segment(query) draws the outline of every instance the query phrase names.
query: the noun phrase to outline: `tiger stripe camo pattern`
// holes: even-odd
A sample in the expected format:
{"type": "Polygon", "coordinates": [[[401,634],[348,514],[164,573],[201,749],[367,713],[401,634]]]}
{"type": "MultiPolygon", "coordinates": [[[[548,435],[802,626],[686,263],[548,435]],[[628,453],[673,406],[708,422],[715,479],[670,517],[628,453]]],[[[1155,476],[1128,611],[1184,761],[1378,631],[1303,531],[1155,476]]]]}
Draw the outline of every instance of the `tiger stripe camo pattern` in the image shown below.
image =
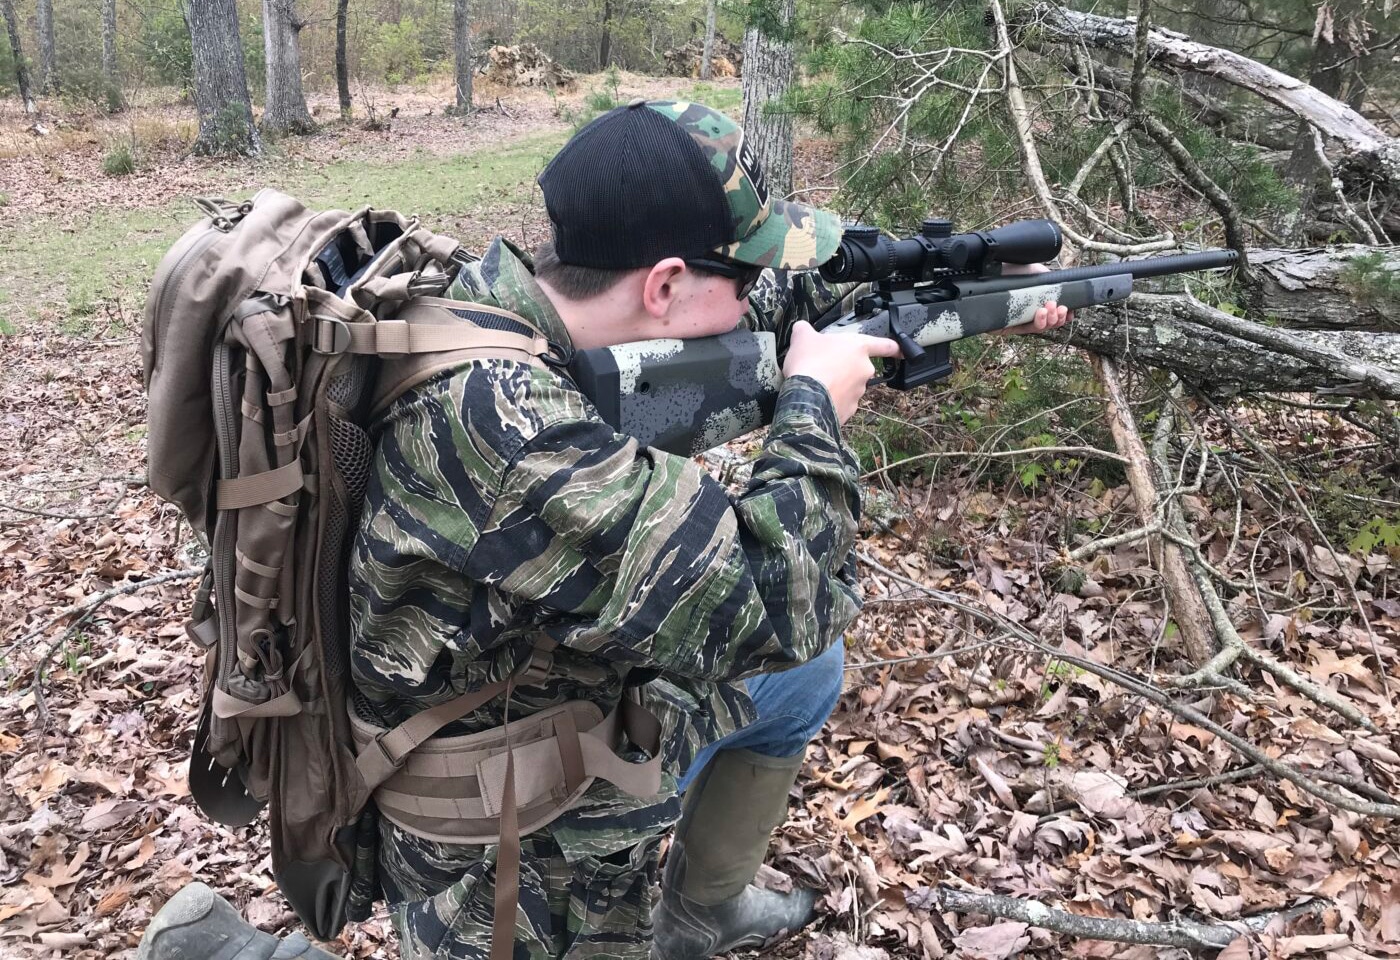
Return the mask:
{"type": "MultiPolygon", "coordinates": [[[[477,360],[435,377],[397,400],[372,427],[378,448],[351,561],[352,666],[360,711],[385,726],[511,673],[528,656],[540,631],[559,643],[554,674],[543,685],[517,689],[509,707],[513,718],[578,698],[612,710],[629,675],[663,726],[663,793],[639,800],[597,780],[580,805],[524,840],[516,957],[646,957],[659,842],[680,814],[675,780],[699,749],[754,719],[754,710],[739,678],[805,663],[838,641],[860,608],[851,551],[859,512],[857,464],[842,444],[829,395],[804,376],[785,381],[770,432],[746,492],[733,498],[689,459],[639,448],[635,440],[614,434],[570,381],[553,371],[504,360],[477,360]]],[[[427,841],[381,819],[377,879],[390,903],[403,957],[465,960],[489,953],[495,848],[427,841]]],[[[506,308],[528,319],[556,343],[568,344],[567,330],[532,277],[529,257],[499,238],[482,259],[464,268],[447,296],[506,308]]],[[[791,322],[841,308],[840,297],[813,276],[768,273],[751,299],[748,326],[784,332],[791,322]]],[[[476,732],[504,722],[499,699],[441,731],[445,735],[476,732]]],[[[358,862],[367,866],[369,841],[362,834],[358,862]]]]}

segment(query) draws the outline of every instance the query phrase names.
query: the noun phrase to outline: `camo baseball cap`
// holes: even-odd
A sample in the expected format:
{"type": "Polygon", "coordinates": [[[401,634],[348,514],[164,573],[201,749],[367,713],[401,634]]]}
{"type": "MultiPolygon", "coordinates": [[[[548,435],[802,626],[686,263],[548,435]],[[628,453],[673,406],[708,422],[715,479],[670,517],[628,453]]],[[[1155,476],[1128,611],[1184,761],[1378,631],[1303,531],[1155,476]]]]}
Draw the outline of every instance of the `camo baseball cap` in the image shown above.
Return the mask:
{"type": "Polygon", "coordinates": [[[552,160],[538,179],[553,228],[555,253],[563,263],[596,268],[625,269],[648,266],[668,257],[719,256],[759,266],[800,270],[815,269],[832,256],[842,236],[841,221],[836,215],[811,207],[770,197],[759,162],[745,139],[743,130],[724,114],[695,102],[635,100],[595,119],[576,134],[552,160]]]}

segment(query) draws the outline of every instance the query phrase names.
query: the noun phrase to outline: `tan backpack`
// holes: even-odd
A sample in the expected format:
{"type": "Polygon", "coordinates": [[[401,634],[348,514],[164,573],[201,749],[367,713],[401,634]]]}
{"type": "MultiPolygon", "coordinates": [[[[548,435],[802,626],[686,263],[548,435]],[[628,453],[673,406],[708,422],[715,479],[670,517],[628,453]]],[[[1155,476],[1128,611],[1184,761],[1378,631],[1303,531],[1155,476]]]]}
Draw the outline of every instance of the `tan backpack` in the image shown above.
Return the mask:
{"type": "MultiPolygon", "coordinates": [[[[641,796],[660,789],[655,720],[629,700],[606,718],[591,703],[576,701],[486,733],[428,741],[438,730],[517,684],[538,683],[550,672],[552,644],[542,639],[526,670],[384,730],[354,713],[350,678],[347,562],[371,463],[370,414],[428,377],[464,360],[491,356],[540,364],[551,346],[529,323],[508,311],[441,298],[456,270],[473,259],[455,243],[390,210],[313,211],[284,194],[265,189],[249,202],[199,201],[207,216],[176,243],[158,267],[147,304],[143,332],[144,377],[148,395],[148,474],[153,490],[179,506],[210,551],[186,632],[207,652],[206,686],[190,766],[190,791],[206,816],[229,825],[247,825],[267,806],[274,874],[289,902],[314,935],[329,940],[348,919],[361,919],[378,893],[372,870],[379,814],[424,837],[502,845],[497,891],[513,887],[519,832],[540,828],[577,801],[597,775],[641,796]],[[652,754],[649,764],[626,763],[617,754],[626,737],[652,754]]],[[[515,902],[498,901],[495,955],[508,957],[515,902]]]]}

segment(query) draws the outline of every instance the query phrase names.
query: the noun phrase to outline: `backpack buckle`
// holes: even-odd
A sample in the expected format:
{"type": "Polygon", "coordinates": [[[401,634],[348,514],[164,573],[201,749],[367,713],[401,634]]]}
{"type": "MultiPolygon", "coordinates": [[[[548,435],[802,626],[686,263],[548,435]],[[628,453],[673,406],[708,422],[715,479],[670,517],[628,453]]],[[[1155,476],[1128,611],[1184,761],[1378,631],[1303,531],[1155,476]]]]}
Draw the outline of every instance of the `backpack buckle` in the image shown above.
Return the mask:
{"type": "Polygon", "coordinates": [[[514,679],[517,683],[528,685],[536,685],[544,682],[549,676],[552,670],[554,658],[553,653],[536,647],[532,650],[529,658],[520,669],[515,672],[514,679]]]}
{"type": "Polygon", "coordinates": [[[359,751],[356,761],[357,765],[368,781],[372,770],[374,778],[373,787],[386,780],[406,764],[407,754],[397,757],[383,743],[384,738],[395,730],[384,730],[377,734],[359,751]]]}
{"type": "Polygon", "coordinates": [[[348,323],[337,318],[319,316],[314,318],[315,324],[312,347],[313,351],[320,354],[335,355],[343,353],[351,346],[351,333],[348,323]]]}

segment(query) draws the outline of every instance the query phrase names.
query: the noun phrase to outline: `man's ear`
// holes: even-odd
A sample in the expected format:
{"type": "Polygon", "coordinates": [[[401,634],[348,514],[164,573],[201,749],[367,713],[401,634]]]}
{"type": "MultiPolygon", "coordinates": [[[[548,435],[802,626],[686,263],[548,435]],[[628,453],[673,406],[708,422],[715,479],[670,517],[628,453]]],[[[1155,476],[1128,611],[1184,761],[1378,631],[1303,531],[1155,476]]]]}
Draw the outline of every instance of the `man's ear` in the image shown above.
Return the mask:
{"type": "Polygon", "coordinates": [[[679,284],[688,271],[682,258],[672,257],[656,263],[647,274],[643,287],[643,308],[649,316],[659,319],[665,316],[678,298],[680,291],[679,284]]]}

